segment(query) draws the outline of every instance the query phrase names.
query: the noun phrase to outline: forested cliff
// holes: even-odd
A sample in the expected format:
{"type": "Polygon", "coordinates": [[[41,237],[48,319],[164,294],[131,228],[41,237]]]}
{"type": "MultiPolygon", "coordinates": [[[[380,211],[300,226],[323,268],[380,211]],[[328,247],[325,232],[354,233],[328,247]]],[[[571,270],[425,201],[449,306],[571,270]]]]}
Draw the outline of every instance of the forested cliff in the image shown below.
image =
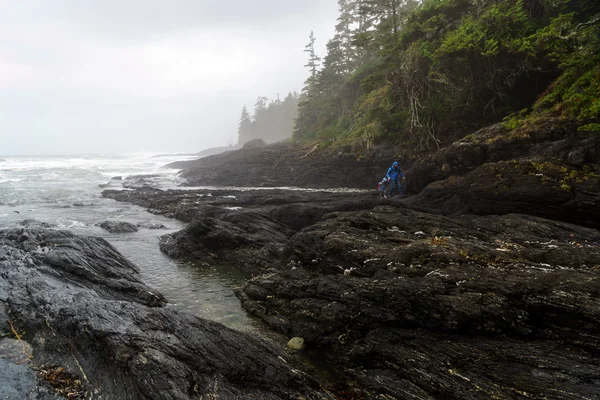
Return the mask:
{"type": "Polygon", "coordinates": [[[504,120],[504,135],[527,134],[527,129],[549,118],[576,123],[580,131],[600,132],[600,2],[595,0],[395,0],[339,0],[340,14],[335,35],[327,44],[328,53],[322,61],[315,53],[313,34],[307,47],[309,76],[301,96],[294,134],[296,141],[319,140],[323,145],[351,143],[367,149],[379,144],[402,145],[412,151],[437,149],[492,123],[504,120]]]}

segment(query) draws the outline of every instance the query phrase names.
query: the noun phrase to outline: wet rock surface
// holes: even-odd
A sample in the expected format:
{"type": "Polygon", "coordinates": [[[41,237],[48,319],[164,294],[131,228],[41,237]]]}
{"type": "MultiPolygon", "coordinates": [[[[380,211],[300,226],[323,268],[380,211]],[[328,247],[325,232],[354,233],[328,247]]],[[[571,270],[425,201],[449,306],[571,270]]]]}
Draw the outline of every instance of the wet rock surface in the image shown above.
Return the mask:
{"type": "MultiPolygon", "coordinates": [[[[491,126],[418,160],[406,163],[409,197],[380,201],[374,192],[357,194],[242,191],[159,191],[148,187],[126,192],[105,191],[103,196],[139,204],[154,212],[191,223],[184,231],[162,238],[161,248],[168,255],[212,261],[217,260],[244,266],[255,277],[236,292],[246,310],[289,338],[304,338],[306,350],[316,352],[354,385],[353,398],[444,399],[592,399],[600,397],[600,231],[600,138],[578,132],[575,125],[551,118],[509,136],[500,125],[491,126]]],[[[258,149],[248,149],[176,165],[192,185],[373,187],[391,161],[368,160],[369,168],[349,155],[326,159],[325,153],[282,144],[258,149]],[[233,172],[224,165],[241,166],[233,172]]]]}
{"type": "Polygon", "coordinates": [[[319,348],[335,364],[354,377],[368,393],[396,398],[455,399],[512,398],[576,399],[597,397],[600,392],[600,365],[597,360],[600,332],[600,234],[596,230],[524,216],[448,218],[385,205],[370,211],[330,214],[322,221],[296,234],[290,241],[293,254],[286,259],[286,267],[276,273],[256,277],[237,293],[245,308],[277,330],[289,336],[304,337],[307,347],[319,348]]]}
{"type": "Polygon", "coordinates": [[[103,229],[113,234],[126,233],[132,233],[138,231],[138,227],[135,225],[128,222],[118,221],[106,221],[98,225],[103,229]]]}
{"type": "Polygon", "coordinates": [[[394,160],[390,158],[374,158],[357,160],[355,155],[342,149],[334,154],[319,152],[317,146],[299,147],[289,143],[278,143],[267,146],[254,146],[207,157],[192,161],[177,162],[169,165],[170,168],[183,169],[181,176],[187,180],[187,186],[283,187],[339,188],[343,187],[360,188],[374,188],[394,160]]]}
{"type": "Polygon", "coordinates": [[[126,260],[103,239],[82,237],[68,232],[34,228],[0,230],[0,331],[7,332],[6,320],[9,315],[15,327],[33,347],[32,368],[40,372],[32,377],[32,370],[27,367],[10,365],[1,357],[0,369],[6,372],[1,391],[9,398],[15,390],[24,398],[46,399],[54,398],[56,391],[66,396],[81,388],[84,398],[127,399],[251,398],[266,399],[327,398],[314,381],[282,360],[283,354],[262,341],[212,322],[166,308],[163,296],[145,285],[139,277],[137,267],[126,260]],[[35,379],[35,389],[30,385],[35,379]]]}
{"type": "Polygon", "coordinates": [[[472,213],[482,215],[516,213],[522,213],[579,224],[600,229],[600,175],[590,172],[579,171],[560,164],[546,162],[540,163],[528,161],[512,161],[510,162],[487,163],[462,177],[436,182],[429,185],[418,195],[406,200],[408,204],[439,210],[449,215],[472,213]]]}
{"type": "Polygon", "coordinates": [[[469,213],[483,215],[512,213],[516,212],[600,228],[600,137],[578,132],[575,125],[563,121],[550,119],[520,135],[512,136],[505,132],[500,124],[486,128],[419,160],[407,171],[408,191],[418,195],[409,200],[411,205],[444,212],[449,215],[469,213]]]}
{"type": "Polygon", "coordinates": [[[595,398],[600,391],[600,366],[596,358],[600,336],[600,233],[593,229],[525,215],[484,216],[466,215],[446,217],[440,209],[422,213],[423,207],[409,199],[378,200],[375,193],[298,193],[286,191],[138,191],[122,193],[105,192],[105,196],[135,202],[170,216],[192,216],[188,228],[164,238],[161,247],[167,254],[210,261],[221,260],[244,266],[256,277],[236,292],[246,310],[289,338],[303,337],[308,351],[317,351],[349,381],[357,382],[354,398],[377,397],[439,399],[527,398],[566,399],[595,398]]]}
{"type": "Polygon", "coordinates": [[[255,274],[277,267],[277,260],[281,260],[292,236],[300,230],[317,222],[325,215],[333,211],[370,209],[381,202],[375,193],[351,192],[309,192],[282,190],[225,191],[221,190],[196,190],[192,191],[180,190],[161,191],[161,190],[138,189],[130,191],[104,191],[103,196],[148,207],[150,212],[176,218],[190,223],[183,231],[161,237],[160,248],[166,254],[175,258],[189,258],[206,262],[224,261],[241,267],[255,274]]]}

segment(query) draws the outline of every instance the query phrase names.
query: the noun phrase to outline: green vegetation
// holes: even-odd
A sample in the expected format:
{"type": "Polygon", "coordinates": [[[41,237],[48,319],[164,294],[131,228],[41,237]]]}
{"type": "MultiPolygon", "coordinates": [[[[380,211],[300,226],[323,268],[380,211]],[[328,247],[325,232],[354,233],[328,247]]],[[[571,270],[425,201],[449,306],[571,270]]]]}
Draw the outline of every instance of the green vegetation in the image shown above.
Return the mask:
{"type": "Polygon", "coordinates": [[[593,132],[600,133],[600,124],[596,123],[593,123],[585,125],[579,127],[578,130],[578,131],[583,132],[593,132]]]}
{"type": "Polygon", "coordinates": [[[535,169],[535,174],[540,177],[544,183],[548,183],[553,182],[562,190],[570,193],[577,184],[582,184],[590,180],[597,180],[600,176],[595,173],[588,167],[587,167],[582,170],[573,169],[563,165],[556,165],[550,162],[543,162],[539,163],[535,162],[531,162],[531,164],[535,169]]]}
{"type": "Polygon", "coordinates": [[[335,36],[327,44],[328,53],[321,63],[314,53],[314,34],[307,48],[311,74],[301,95],[294,136],[298,141],[315,140],[361,144],[368,148],[381,143],[408,145],[412,148],[424,150],[454,141],[482,127],[502,120],[506,131],[524,133],[523,126],[534,126],[545,118],[568,119],[577,123],[581,131],[597,133],[600,120],[600,2],[596,0],[422,0],[339,0],[340,14],[335,36]]]}

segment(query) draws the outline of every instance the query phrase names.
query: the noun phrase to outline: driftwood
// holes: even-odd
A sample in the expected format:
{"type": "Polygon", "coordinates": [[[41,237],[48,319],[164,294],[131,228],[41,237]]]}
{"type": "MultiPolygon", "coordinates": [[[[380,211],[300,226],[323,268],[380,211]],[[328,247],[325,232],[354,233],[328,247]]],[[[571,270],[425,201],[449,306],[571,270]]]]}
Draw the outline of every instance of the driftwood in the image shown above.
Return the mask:
{"type": "Polygon", "coordinates": [[[306,158],[316,151],[318,148],[318,144],[316,145],[307,153],[302,157],[299,159],[301,160],[306,158]]]}

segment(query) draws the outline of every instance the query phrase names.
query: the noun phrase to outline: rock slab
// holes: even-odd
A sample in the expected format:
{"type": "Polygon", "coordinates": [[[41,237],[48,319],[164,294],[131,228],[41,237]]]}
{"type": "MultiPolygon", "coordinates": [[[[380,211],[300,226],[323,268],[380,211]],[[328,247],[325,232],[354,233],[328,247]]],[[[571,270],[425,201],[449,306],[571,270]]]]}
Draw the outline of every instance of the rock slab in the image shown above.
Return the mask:
{"type": "MultiPolygon", "coordinates": [[[[283,355],[266,343],[218,324],[164,307],[166,302],[161,294],[145,285],[139,277],[137,267],[125,259],[103,239],[83,237],[68,232],[34,228],[0,230],[0,304],[10,316],[17,329],[26,333],[24,337],[34,348],[33,364],[42,369],[49,366],[62,368],[61,372],[81,382],[87,398],[108,399],[146,399],[235,398],[265,399],[327,398],[313,380],[283,361],[283,355]]],[[[16,380],[8,385],[16,390],[29,390],[25,383],[16,380]]],[[[31,391],[25,398],[43,398],[31,391]]],[[[21,377],[31,378],[26,368],[21,377]]],[[[44,381],[38,381],[38,387],[44,386],[44,381]]],[[[4,331],[6,321],[0,321],[4,331]]]]}

